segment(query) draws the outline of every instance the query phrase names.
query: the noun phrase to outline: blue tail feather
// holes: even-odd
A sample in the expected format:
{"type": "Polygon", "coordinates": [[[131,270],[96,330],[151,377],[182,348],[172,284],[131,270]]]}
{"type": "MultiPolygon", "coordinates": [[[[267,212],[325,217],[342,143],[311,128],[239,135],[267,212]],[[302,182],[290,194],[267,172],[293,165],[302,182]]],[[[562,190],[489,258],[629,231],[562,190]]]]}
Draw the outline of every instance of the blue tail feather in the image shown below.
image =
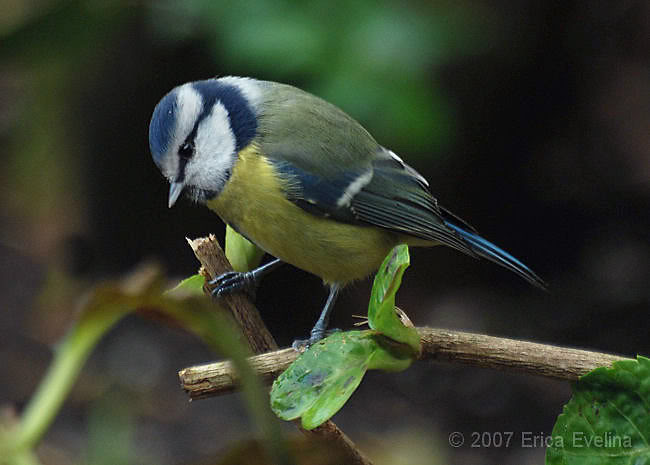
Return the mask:
{"type": "Polygon", "coordinates": [[[445,221],[446,225],[458,233],[463,240],[467,242],[476,254],[510,270],[537,287],[542,289],[546,289],[546,283],[529,268],[520,261],[507,252],[483,238],[474,232],[468,231],[450,222],[445,221]]]}

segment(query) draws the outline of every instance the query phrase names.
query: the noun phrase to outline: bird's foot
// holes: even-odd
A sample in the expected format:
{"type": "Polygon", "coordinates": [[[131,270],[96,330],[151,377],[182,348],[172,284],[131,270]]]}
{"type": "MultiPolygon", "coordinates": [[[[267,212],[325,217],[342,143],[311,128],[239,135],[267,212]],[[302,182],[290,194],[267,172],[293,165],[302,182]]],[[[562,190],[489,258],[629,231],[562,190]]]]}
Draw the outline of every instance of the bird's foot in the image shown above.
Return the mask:
{"type": "Polygon", "coordinates": [[[326,337],[341,331],[341,330],[336,328],[327,330],[322,330],[315,328],[310,332],[310,337],[307,339],[301,339],[295,340],[292,344],[292,348],[297,351],[302,352],[306,350],[314,344],[320,341],[326,337]]]}
{"type": "Polygon", "coordinates": [[[227,272],[209,281],[209,284],[215,286],[211,293],[214,298],[218,298],[240,292],[245,292],[252,296],[254,295],[257,287],[257,277],[254,272],[227,272]]]}

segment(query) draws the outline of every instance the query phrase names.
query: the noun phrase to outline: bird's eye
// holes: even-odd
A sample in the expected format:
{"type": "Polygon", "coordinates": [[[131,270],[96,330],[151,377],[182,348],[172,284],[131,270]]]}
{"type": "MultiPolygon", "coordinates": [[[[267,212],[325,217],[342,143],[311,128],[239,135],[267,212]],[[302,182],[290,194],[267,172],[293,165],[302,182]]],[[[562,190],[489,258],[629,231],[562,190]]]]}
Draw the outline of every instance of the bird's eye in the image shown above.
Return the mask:
{"type": "Polygon", "coordinates": [[[182,158],[187,159],[191,158],[194,152],[194,148],[193,144],[189,142],[184,142],[180,147],[178,151],[179,156],[182,158]]]}

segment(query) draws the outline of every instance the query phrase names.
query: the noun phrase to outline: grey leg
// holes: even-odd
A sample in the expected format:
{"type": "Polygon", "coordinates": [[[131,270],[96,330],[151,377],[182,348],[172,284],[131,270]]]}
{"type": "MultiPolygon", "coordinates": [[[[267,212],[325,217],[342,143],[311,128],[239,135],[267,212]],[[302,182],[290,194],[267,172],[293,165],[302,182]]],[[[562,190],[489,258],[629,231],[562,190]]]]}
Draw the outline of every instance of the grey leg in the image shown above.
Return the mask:
{"type": "Polygon", "coordinates": [[[335,304],[341,288],[340,284],[332,284],[330,288],[329,294],[326,302],[317,321],[312,329],[308,340],[295,340],[292,347],[297,348],[304,345],[309,346],[319,341],[325,336],[329,322],[330,316],[335,304]]]}

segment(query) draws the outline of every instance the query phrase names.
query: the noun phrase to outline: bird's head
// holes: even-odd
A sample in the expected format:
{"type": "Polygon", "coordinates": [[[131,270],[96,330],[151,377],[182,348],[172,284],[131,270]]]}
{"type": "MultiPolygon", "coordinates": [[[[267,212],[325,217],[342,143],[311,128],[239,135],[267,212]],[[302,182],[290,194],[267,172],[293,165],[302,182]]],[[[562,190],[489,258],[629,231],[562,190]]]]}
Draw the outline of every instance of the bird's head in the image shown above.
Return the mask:
{"type": "Polygon", "coordinates": [[[257,81],[245,78],[227,77],[187,83],[175,88],[163,97],[154,110],[149,129],[149,142],[153,160],[170,183],[169,208],[173,205],[184,191],[197,201],[205,201],[215,197],[220,193],[231,175],[239,151],[250,143],[255,136],[257,128],[256,101],[259,97],[260,91],[257,81]]]}

